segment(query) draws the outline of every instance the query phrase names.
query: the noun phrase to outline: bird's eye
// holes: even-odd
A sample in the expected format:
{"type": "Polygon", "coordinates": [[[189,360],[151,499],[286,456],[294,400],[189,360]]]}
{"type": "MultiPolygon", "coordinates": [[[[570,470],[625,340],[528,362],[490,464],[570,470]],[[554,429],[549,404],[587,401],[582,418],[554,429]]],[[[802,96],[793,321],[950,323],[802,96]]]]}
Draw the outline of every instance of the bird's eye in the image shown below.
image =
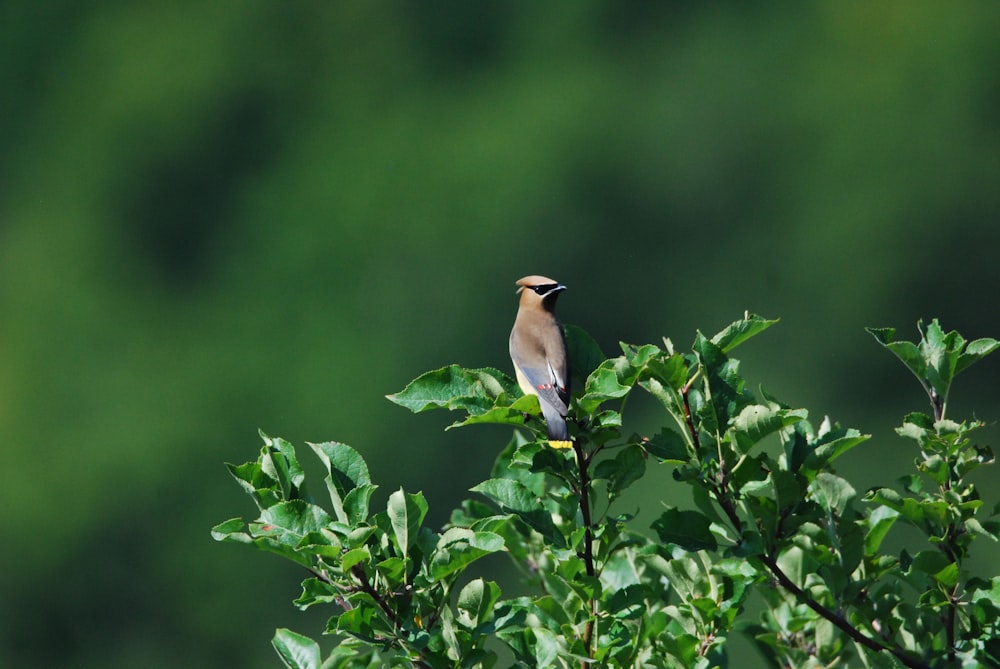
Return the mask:
{"type": "Polygon", "coordinates": [[[543,296],[552,290],[557,287],[558,284],[542,284],[544,285],[532,286],[531,285],[531,289],[538,295],[543,296]]]}

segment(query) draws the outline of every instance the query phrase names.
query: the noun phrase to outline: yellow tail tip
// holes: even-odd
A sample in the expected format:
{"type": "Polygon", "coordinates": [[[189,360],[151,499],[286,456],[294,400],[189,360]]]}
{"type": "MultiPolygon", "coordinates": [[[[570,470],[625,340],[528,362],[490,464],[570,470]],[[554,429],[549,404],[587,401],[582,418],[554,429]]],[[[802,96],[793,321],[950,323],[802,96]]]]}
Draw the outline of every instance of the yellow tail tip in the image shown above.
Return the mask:
{"type": "Polygon", "coordinates": [[[558,449],[563,449],[572,448],[573,442],[569,440],[548,440],[550,447],[558,449]]]}

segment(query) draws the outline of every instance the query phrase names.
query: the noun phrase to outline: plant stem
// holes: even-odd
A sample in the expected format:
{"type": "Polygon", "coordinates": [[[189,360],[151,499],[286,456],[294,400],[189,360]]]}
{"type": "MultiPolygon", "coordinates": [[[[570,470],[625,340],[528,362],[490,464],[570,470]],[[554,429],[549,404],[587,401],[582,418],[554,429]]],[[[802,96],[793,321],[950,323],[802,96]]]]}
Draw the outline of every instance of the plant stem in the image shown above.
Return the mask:
{"type": "Polygon", "coordinates": [[[363,568],[359,565],[356,565],[351,568],[351,573],[358,582],[360,590],[370,596],[384,613],[394,627],[398,629],[399,625],[398,617],[396,613],[381,594],[370,584],[363,568]]]}
{"type": "Polygon", "coordinates": [[[700,445],[700,441],[697,430],[694,424],[689,399],[689,394],[693,381],[700,376],[696,374],[682,389],[681,393],[683,400],[683,407],[688,429],[693,441],[696,454],[700,454],[701,449],[700,445]]]}
{"type": "MultiPolygon", "coordinates": [[[[384,613],[392,624],[394,629],[398,630],[400,626],[398,616],[383,596],[371,585],[363,569],[359,564],[351,568],[351,573],[358,582],[359,589],[370,596],[384,613]]],[[[432,669],[432,665],[428,662],[419,657],[415,658],[410,657],[414,665],[423,669],[432,669]]],[[[404,639],[398,636],[393,641],[406,651],[421,656],[421,651],[408,649],[404,639]]]]}
{"type": "MultiPolygon", "coordinates": [[[[593,553],[593,525],[589,497],[589,468],[590,460],[584,452],[583,446],[578,441],[574,441],[573,446],[576,456],[579,473],[580,499],[579,503],[585,531],[584,538],[583,557],[587,576],[596,577],[596,571],[593,553]]],[[[587,658],[593,659],[593,641],[596,622],[597,606],[596,599],[592,598],[590,615],[585,628],[583,641],[587,658]]],[[[581,669],[587,669],[589,663],[581,660],[581,669]]]]}

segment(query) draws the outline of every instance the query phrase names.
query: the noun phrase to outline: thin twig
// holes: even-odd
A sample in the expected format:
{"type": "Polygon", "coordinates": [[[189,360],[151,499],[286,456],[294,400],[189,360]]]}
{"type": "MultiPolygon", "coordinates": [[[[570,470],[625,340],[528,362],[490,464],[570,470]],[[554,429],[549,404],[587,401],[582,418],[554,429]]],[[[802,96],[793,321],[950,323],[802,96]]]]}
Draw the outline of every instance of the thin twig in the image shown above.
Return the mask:
{"type": "MultiPolygon", "coordinates": [[[[355,565],[350,571],[357,581],[359,589],[370,596],[376,603],[393,625],[394,629],[399,630],[400,626],[398,616],[386,600],[370,583],[361,565],[355,565]]],[[[410,657],[411,661],[418,667],[425,669],[432,669],[432,665],[420,657],[410,657]]],[[[394,642],[400,645],[404,651],[421,656],[421,651],[407,648],[403,640],[397,636],[394,642]]]]}

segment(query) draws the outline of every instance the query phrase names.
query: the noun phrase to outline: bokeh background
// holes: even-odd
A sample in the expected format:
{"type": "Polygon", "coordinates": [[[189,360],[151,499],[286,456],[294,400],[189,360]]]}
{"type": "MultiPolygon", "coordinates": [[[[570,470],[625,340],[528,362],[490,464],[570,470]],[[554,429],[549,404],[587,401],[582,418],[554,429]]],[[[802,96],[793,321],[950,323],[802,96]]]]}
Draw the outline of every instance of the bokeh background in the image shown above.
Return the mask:
{"type": "MultiPolygon", "coordinates": [[[[80,2],[16,0],[0,7],[0,649],[0,665],[10,667],[276,667],[268,639],[279,625],[318,636],[325,616],[294,610],[301,571],[272,556],[210,540],[212,524],[254,510],[222,465],[256,458],[259,428],[294,441],[344,440],[364,453],[384,496],[400,486],[426,493],[435,524],[483,477],[510,433],[489,427],[443,432],[449,415],[413,415],[383,399],[422,372],[450,363],[509,368],[505,343],[516,307],[513,280],[541,272],[570,285],[560,304],[562,320],[583,326],[613,355],[617,341],[690,343],[697,328],[713,334],[748,309],[783,322],[738,351],[748,375],[785,401],[874,434],[873,440],[844,458],[841,470],[861,490],[909,473],[913,452],[892,430],[904,412],[926,408],[919,386],[862,328],[893,325],[912,340],[917,319],[938,317],[970,338],[1000,335],[997,258],[1000,237],[1000,6],[991,1],[935,2],[706,3],[581,0],[570,2],[80,2]]],[[[995,444],[1000,413],[999,359],[988,359],[958,379],[951,417],[982,417],[995,444]]],[[[635,505],[648,510],[675,493],[668,469],[652,470],[635,505]]],[[[998,497],[993,472],[978,481],[991,505],[998,497]]],[[[987,570],[1000,558],[994,546],[979,546],[987,570]]],[[[662,420],[639,402],[636,423],[662,420]]]]}

